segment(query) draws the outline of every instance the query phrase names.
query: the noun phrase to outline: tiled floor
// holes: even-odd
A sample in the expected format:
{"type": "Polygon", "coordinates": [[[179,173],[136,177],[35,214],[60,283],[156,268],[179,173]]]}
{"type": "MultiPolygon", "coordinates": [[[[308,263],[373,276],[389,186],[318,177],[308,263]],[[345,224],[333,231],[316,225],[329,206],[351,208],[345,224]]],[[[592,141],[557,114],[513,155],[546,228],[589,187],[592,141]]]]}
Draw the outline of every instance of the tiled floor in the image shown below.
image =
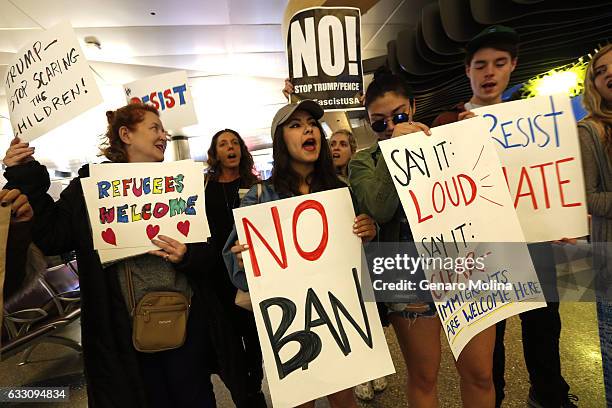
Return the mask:
{"type": "MultiPolygon", "coordinates": [[[[579,407],[604,407],[602,372],[594,303],[570,303],[561,304],[563,327],[561,342],[562,364],[564,376],[571,387],[571,392],[580,397],[579,407]]],[[[70,403],[44,404],[49,408],[55,407],[74,408],[86,407],[86,395],[81,374],[81,359],[75,352],[57,345],[42,344],[31,357],[39,361],[22,367],[16,366],[20,356],[14,356],[0,363],[0,387],[30,384],[43,384],[51,386],[72,385],[70,403]]],[[[524,407],[529,386],[522,354],[519,318],[511,318],[508,324],[506,338],[507,366],[506,370],[507,388],[504,408],[524,407]]],[[[396,408],[406,406],[403,388],[405,368],[393,330],[387,330],[387,337],[398,374],[389,377],[389,387],[371,402],[360,404],[364,407],[382,408],[391,407],[396,408]]],[[[458,380],[450,350],[445,347],[439,379],[440,407],[460,407],[459,387],[458,380]]],[[[226,391],[219,380],[215,378],[215,385],[219,408],[233,407],[226,391]]],[[[78,323],[69,327],[68,336],[78,337],[78,323]]],[[[319,401],[316,407],[328,407],[326,401],[319,401]]],[[[32,404],[14,405],[20,408],[36,405],[32,404]]]]}
{"type": "MultiPolygon", "coordinates": [[[[580,397],[579,407],[596,408],[605,407],[600,351],[594,303],[583,300],[593,300],[592,290],[588,289],[592,280],[589,263],[584,257],[586,253],[577,245],[557,252],[559,287],[562,302],[560,308],[562,320],[561,351],[562,368],[565,379],[571,386],[570,392],[580,397]]],[[[82,361],[79,355],[72,350],[53,344],[41,344],[30,358],[37,361],[21,367],[16,366],[21,356],[17,355],[0,362],[0,387],[23,385],[71,386],[70,401],[66,403],[46,403],[45,407],[79,408],[88,406],[82,370],[82,361]]],[[[529,384],[523,357],[519,317],[512,317],[508,322],[505,341],[506,349],[506,399],[503,406],[507,408],[525,407],[529,384]]],[[[405,367],[393,330],[388,328],[386,334],[397,373],[388,377],[389,386],[386,391],[377,395],[372,402],[360,403],[362,407],[383,408],[391,407],[397,408],[406,406],[404,391],[405,367]]],[[[460,407],[459,383],[452,356],[448,346],[444,346],[438,386],[441,407],[460,407]]],[[[219,408],[234,407],[227,391],[218,378],[214,376],[215,391],[219,408]]],[[[80,325],[77,321],[65,329],[65,336],[79,340],[80,325]]],[[[317,402],[317,408],[329,407],[325,399],[317,402]]],[[[264,383],[264,390],[269,401],[268,386],[264,383]]],[[[32,404],[20,404],[15,407],[39,406],[32,404]]]]}

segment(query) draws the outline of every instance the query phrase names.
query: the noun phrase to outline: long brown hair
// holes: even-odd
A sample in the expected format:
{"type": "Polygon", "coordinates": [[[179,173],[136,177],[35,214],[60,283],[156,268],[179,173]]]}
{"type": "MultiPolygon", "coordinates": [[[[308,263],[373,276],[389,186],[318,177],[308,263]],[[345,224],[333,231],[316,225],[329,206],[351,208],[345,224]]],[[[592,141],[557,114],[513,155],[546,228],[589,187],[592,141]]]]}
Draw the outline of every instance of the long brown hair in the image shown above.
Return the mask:
{"type": "Polygon", "coordinates": [[[583,99],[583,105],[588,113],[585,119],[595,126],[602,141],[607,154],[612,155],[612,105],[606,102],[600,95],[595,86],[595,66],[600,58],[609,52],[612,52],[612,44],[608,44],[599,50],[593,57],[588,65],[584,80],[585,88],[583,99]]]}
{"type": "MultiPolygon", "coordinates": [[[[283,127],[282,124],[277,127],[273,140],[273,165],[272,174],[270,179],[277,193],[298,195],[302,195],[299,189],[301,179],[300,175],[293,170],[291,163],[291,157],[283,136],[283,127]]],[[[310,185],[310,193],[323,191],[347,186],[337,177],[334,167],[330,148],[328,144],[325,140],[325,132],[317,119],[317,125],[321,135],[321,143],[320,152],[318,157],[314,164],[314,169],[309,178],[306,182],[310,185]]]]}
{"type": "Polygon", "coordinates": [[[221,174],[221,163],[217,157],[217,142],[219,137],[224,133],[231,133],[238,139],[240,148],[241,156],[239,166],[240,183],[241,187],[249,188],[260,180],[254,173],[254,161],[244,141],[239,134],[239,133],[231,129],[224,129],[215,133],[212,139],[208,152],[207,162],[209,166],[208,175],[212,181],[217,181],[221,174]]]}
{"type": "Polygon", "coordinates": [[[159,113],[157,109],[150,105],[139,103],[131,103],[114,111],[107,111],[106,114],[108,124],[106,133],[100,146],[100,155],[104,156],[112,162],[119,163],[127,163],[128,159],[126,146],[119,134],[119,129],[124,126],[134,132],[137,125],[144,120],[145,113],[149,112],[153,113],[159,117],[159,113]]]}

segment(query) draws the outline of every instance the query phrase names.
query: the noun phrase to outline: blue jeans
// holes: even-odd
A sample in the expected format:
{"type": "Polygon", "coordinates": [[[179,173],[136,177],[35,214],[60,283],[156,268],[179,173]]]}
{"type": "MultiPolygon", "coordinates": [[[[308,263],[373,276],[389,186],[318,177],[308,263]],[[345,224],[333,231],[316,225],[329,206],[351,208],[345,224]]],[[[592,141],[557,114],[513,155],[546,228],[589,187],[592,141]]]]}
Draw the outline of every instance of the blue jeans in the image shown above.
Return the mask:
{"type": "Polygon", "coordinates": [[[603,371],[605,392],[606,396],[606,402],[608,407],[612,406],[612,303],[607,299],[598,296],[596,305],[597,309],[600,343],[601,350],[603,371]]]}

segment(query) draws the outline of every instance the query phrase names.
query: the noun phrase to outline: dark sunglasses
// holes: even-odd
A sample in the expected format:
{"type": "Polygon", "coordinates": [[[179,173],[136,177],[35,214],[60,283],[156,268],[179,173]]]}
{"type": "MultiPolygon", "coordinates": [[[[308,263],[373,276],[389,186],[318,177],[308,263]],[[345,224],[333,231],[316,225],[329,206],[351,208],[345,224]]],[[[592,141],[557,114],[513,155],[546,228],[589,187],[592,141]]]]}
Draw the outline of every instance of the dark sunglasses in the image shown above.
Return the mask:
{"type": "MultiPolygon", "coordinates": [[[[386,118],[371,123],[371,126],[374,131],[379,133],[387,130],[388,122],[386,118]]],[[[399,113],[394,115],[391,119],[395,125],[402,123],[407,122],[411,120],[409,113],[399,113]]]]}

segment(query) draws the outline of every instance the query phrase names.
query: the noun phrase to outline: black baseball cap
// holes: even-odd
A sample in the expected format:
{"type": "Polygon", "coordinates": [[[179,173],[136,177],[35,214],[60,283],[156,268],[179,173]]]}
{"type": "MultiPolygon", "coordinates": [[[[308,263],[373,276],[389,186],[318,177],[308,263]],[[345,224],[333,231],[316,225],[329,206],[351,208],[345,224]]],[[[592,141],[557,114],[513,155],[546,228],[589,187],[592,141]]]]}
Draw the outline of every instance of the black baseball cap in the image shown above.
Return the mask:
{"type": "Polygon", "coordinates": [[[500,25],[495,25],[486,28],[474,37],[467,43],[465,48],[468,53],[472,54],[481,48],[485,47],[490,44],[501,43],[518,44],[519,40],[519,36],[515,30],[509,27],[500,25]]]}

